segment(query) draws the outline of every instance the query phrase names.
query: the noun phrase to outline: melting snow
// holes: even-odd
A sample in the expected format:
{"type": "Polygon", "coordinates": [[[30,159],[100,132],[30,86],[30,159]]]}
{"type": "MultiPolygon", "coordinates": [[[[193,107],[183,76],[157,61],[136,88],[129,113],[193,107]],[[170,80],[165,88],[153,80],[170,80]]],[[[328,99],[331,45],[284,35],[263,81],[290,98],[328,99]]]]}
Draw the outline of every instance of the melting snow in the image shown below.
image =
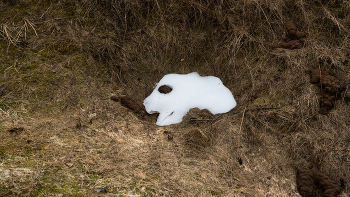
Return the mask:
{"type": "Polygon", "coordinates": [[[201,77],[197,72],[186,74],[170,74],[166,75],[159,81],[151,95],[146,98],[143,103],[148,113],[159,113],[158,119],[156,124],[159,126],[164,126],[181,122],[184,115],[192,108],[207,109],[213,114],[226,113],[236,106],[236,102],[230,90],[224,86],[222,82],[219,78],[212,76],[207,76],[201,77]],[[166,85],[172,88],[172,91],[168,93],[160,93],[157,89],[163,85],[166,85]]]}

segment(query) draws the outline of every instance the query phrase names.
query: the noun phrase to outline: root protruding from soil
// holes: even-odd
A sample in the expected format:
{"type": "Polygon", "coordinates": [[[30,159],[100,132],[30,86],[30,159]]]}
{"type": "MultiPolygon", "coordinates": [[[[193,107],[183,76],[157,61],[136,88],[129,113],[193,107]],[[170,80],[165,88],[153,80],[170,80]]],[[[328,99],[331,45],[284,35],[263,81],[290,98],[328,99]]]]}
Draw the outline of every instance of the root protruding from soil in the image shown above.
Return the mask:
{"type": "Polygon", "coordinates": [[[334,105],[335,101],[346,88],[344,86],[340,85],[340,81],[334,77],[325,72],[320,71],[320,69],[314,69],[307,71],[310,75],[310,82],[314,84],[316,84],[321,88],[321,92],[320,107],[319,113],[324,115],[328,114],[330,110],[334,108],[334,105]]]}
{"type": "Polygon", "coordinates": [[[284,42],[277,44],[271,45],[272,50],[273,49],[278,48],[290,49],[290,50],[294,49],[298,49],[302,48],[304,41],[303,39],[306,37],[306,34],[298,30],[298,29],[294,23],[293,21],[289,21],[285,23],[285,25],[287,32],[287,37],[283,38],[284,42]]]}
{"type": "Polygon", "coordinates": [[[315,167],[314,167],[310,169],[299,169],[297,172],[297,187],[300,194],[301,195],[307,197],[313,197],[317,196],[328,197],[335,197],[340,194],[342,188],[341,188],[340,184],[338,184],[334,181],[329,178],[328,176],[321,172],[315,167]]]}

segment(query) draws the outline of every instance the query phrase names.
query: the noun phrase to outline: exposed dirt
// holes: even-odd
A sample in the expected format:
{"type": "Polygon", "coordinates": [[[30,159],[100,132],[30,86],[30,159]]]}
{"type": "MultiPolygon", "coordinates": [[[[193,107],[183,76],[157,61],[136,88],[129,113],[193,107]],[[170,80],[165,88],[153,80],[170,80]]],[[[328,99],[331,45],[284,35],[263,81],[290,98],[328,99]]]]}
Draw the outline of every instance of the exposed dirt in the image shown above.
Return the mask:
{"type": "Polygon", "coordinates": [[[147,113],[144,108],[144,107],[134,100],[131,96],[125,95],[123,96],[118,96],[120,97],[115,96],[111,96],[111,100],[118,102],[120,101],[121,105],[129,109],[142,116],[146,115],[147,113]]]}
{"type": "Polygon", "coordinates": [[[306,71],[310,74],[310,82],[314,84],[316,84],[321,88],[321,92],[320,107],[319,113],[324,115],[328,114],[330,110],[334,108],[334,104],[336,99],[339,98],[340,94],[346,89],[345,86],[342,86],[339,80],[333,76],[329,75],[327,72],[323,72],[318,69],[314,69],[306,71]]]}
{"type": "Polygon", "coordinates": [[[297,172],[297,185],[299,193],[303,196],[308,197],[314,197],[318,196],[327,197],[335,197],[340,194],[342,188],[341,187],[339,182],[338,185],[335,181],[331,180],[328,176],[321,172],[315,167],[314,167],[310,169],[299,169],[297,172]]]}
{"type": "Polygon", "coordinates": [[[293,21],[289,21],[285,23],[285,25],[287,32],[287,38],[291,39],[292,40],[299,40],[306,37],[306,34],[298,30],[298,29],[294,23],[293,21]]]}
{"type": "Polygon", "coordinates": [[[278,48],[291,49],[289,50],[295,49],[299,49],[303,47],[304,40],[303,40],[306,36],[306,34],[298,30],[298,29],[294,23],[293,21],[289,21],[285,23],[285,26],[287,33],[286,37],[283,38],[284,42],[277,44],[271,45],[272,50],[273,49],[278,48]]]}
{"type": "Polygon", "coordinates": [[[213,120],[214,120],[215,116],[207,109],[200,110],[199,108],[192,108],[194,109],[190,109],[190,111],[183,117],[183,121],[186,125],[188,122],[192,124],[201,123],[209,122],[213,120]]]}
{"type": "Polygon", "coordinates": [[[279,44],[272,45],[273,50],[274,49],[277,48],[292,49],[298,49],[302,48],[303,44],[300,40],[289,40],[291,41],[281,43],[279,44]]]}
{"type": "Polygon", "coordinates": [[[158,90],[160,93],[166,94],[171,92],[172,90],[172,88],[171,87],[166,85],[163,85],[159,87],[158,90]]]}

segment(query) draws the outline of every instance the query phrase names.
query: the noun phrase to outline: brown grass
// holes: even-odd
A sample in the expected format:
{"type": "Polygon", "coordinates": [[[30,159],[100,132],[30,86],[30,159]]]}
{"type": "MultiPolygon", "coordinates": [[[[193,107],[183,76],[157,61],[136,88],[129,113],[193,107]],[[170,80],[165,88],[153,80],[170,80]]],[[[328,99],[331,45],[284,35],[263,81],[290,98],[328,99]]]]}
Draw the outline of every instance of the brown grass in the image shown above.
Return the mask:
{"type": "Polygon", "coordinates": [[[350,5],[345,1],[264,1],[250,0],[228,1],[131,0],[113,1],[49,1],[33,0],[16,2],[12,1],[0,3],[0,132],[0,196],[102,196],[128,195],[153,196],[299,196],[296,183],[296,170],[311,163],[332,180],[344,179],[344,186],[340,196],[348,196],[350,189],[349,153],[350,149],[349,69],[350,53],[349,47],[350,5]],[[109,97],[122,98],[126,95],[131,96],[138,106],[152,92],[154,85],[167,73],[187,73],[195,71],[202,75],[218,76],[232,92],[238,103],[237,107],[228,113],[208,117],[195,110],[191,110],[182,123],[165,127],[155,126],[155,116],[141,116],[120,103],[111,101],[109,97]],[[347,87],[328,115],[319,114],[320,90],[310,83],[310,77],[305,70],[319,69],[337,78],[347,87]],[[284,23],[293,20],[299,30],[307,34],[303,47],[295,50],[279,49],[270,50],[270,45],[281,41],[286,34],[284,23]],[[9,132],[16,128],[24,128],[19,132],[9,132]],[[190,131],[199,131],[193,136],[190,131]]]}

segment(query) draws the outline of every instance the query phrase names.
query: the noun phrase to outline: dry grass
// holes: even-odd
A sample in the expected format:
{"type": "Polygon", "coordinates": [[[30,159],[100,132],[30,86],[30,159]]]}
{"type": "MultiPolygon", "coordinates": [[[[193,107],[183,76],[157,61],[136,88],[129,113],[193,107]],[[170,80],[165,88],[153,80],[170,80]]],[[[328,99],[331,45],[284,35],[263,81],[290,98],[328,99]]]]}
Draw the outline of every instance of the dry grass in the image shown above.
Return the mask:
{"type": "MultiPolygon", "coordinates": [[[[345,184],[341,196],[348,196],[350,189],[349,153],[350,149],[349,90],[345,91],[327,116],[319,114],[320,89],[311,83],[305,71],[312,68],[319,68],[338,78],[348,88],[350,79],[349,68],[349,48],[350,4],[345,1],[263,1],[251,0],[229,1],[130,0],[116,1],[34,1],[27,1],[0,3],[0,59],[2,63],[0,69],[0,196],[115,196],[139,195],[144,196],[298,196],[296,181],[296,169],[311,163],[335,180],[343,177],[345,184]],[[168,73],[186,73],[194,71],[206,75],[218,76],[232,92],[238,103],[237,107],[227,114],[214,116],[215,121],[200,121],[193,125],[186,119],[182,124],[157,128],[154,117],[143,118],[108,98],[112,95],[130,95],[140,103],[152,90],[155,83],[168,73]],[[270,49],[270,45],[281,41],[285,33],[284,23],[292,19],[299,29],[308,34],[303,48],[296,50],[270,49]],[[186,144],[186,134],[193,129],[198,129],[211,140],[208,147],[194,147],[186,144]],[[25,128],[20,132],[8,132],[13,128],[25,128]]],[[[197,116],[191,111],[189,116],[197,116]]]]}

